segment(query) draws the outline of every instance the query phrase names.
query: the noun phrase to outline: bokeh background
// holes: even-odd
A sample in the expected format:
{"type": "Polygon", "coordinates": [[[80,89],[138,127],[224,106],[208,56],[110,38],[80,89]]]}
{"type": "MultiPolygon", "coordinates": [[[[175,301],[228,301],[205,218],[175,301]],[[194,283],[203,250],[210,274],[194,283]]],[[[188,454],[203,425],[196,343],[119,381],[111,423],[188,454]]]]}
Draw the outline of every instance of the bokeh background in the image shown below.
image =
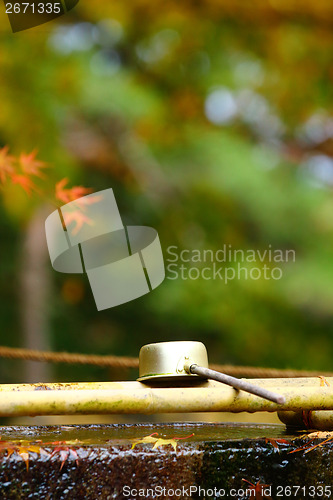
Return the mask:
{"type": "MultiPolygon", "coordinates": [[[[112,2],[104,0],[81,0],[73,12],[42,26],[12,35],[3,7],[0,14],[0,147],[8,145],[13,156],[38,148],[38,157],[49,164],[37,191],[29,196],[21,186],[8,181],[1,186],[0,221],[1,240],[0,279],[0,345],[61,351],[136,356],[142,344],[171,340],[202,340],[207,346],[211,363],[332,371],[333,345],[333,99],[333,5],[329,0],[295,1],[257,0],[251,3],[210,0],[112,2]],[[283,276],[280,280],[234,280],[226,284],[218,280],[167,280],[155,291],[134,301],[109,310],[98,312],[85,276],[57,274],[51,267],[45,242],[44,220],[54,208],[51,194],[57,181],[67,177],[70,185],[83,185],[96,191],[113,187],[124,224],[149,225],[158,229],[163,250],[172,245],[188,249],[218,249],[225,245],[246,250],[295,249],[296,261],[282,264],[283,276]]],[[[135,371],[122,372],[103,368],[75,365],[49,365],[0,360],[0,383],[55,380],[64,381],[124,379],[137,377],[135,371]]]]}

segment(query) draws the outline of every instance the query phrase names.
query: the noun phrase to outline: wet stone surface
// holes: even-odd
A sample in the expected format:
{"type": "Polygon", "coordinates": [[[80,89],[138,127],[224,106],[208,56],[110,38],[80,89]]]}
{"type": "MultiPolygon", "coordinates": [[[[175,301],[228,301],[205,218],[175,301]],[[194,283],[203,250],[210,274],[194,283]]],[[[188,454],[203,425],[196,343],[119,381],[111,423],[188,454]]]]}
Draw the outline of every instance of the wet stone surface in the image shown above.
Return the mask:
{"type": "Polygon", "coordinates": [[[325,498],[318,489],[315,496],[311,495],[310,486],[318,488],[333,484],[333,446],[329,436],[309,436],[299,433],[286,431],[284,426],[236,424],[136,424],[73,426],[2,427],[0,446],[0,499],[64,499],[183,498],[260,498],[261,485],[268,485],[271,498],[325,498]],[[300,486],[299,494],[277,496],[278,486],[300,486]],[[230,496],[230,489],[236,490],[236,495],[230,496]]]}

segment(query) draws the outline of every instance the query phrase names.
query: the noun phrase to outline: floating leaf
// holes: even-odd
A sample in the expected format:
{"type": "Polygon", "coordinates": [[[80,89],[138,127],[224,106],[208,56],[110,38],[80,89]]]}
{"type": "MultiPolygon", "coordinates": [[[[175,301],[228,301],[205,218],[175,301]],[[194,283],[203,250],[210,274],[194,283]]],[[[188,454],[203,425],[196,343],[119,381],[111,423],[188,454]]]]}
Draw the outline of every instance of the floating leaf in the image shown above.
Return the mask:
{"type": "Polygon", "coordinates": [[[171,445],[174,449],[176,452],[177,445],[179,440],[182,440],[187,439],[193,436],[194,434],[184,437],[163,438],[159,437],[152,437],[154,436],[158,436],[158,433],[153,433],[153,434],[146,436],[142,438],[136,439],[133,440],[132,449],[138,444],[141,444],[154,443],[154,445],[152,449],[156,449],[162,446],[164,446],[171,445]]]}
{"type": "Polygon", "coordinates": [[[155,443],[157,439],[158,438],[152,437],[154,436],[158,436],[158,433],[156,432],[142,438],[137,438],[132,441],[132,445],[131,449],[132,449],[138,444],[155,443]]]}
{"type": "Polygon", "coordinates": [[[29,453],[32,452],[38,454],[43,454],[49,456],[49,453],[43,448],[39,445],[35,444],[35,446],[28,441],[19,440],[21,441],[0,441],[0,453],[5,451],[8,459],[11,455],[15,454],[19,455],[24,461],[26,465],[27,471],[29,470],[29,453]]]}
{"type": "Polygon", "coordinates": [[[164,446],[171,445],[176,452],[177,446],[178,443],[177,443],[176,439],[172,438],[170,439],[158,438],[153,447],[153,449],[156,449],[162,446],[164,446]]]}
{"type": "Polygon", "coordinates": [[[61,460],[60,470],[62,470],[63,466],[70,456],[71,457],[75,460],[77,467],[79,464],[79,457],[75,449],[71,448],[70,445],[76,445],[80,443],[80,441],[78,440],[73,440],[71,441],[59,441],[49,443],[52,445],[56,445],[56,446],[51,454],[51,458],[57,454],[59,454],[59,456],[61,460]]]}

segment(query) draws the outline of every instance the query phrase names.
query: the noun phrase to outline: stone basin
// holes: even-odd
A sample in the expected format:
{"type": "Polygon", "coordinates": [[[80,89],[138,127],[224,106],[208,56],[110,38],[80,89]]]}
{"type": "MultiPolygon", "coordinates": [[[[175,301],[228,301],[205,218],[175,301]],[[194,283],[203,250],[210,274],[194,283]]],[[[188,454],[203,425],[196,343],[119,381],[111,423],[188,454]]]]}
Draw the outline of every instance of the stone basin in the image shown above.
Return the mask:
{"type": "MultiPolygon", "coordinates": [[[[266,498],[312,498],[309,487],[322,488],[329,487],[333,482],[332,454],[333,447],[330,441],[309,451],[305,450],[295,451],[310,441],[301,432],[286,430],[284,425],[186,423],[163,424],[132,424],[1,427],[0,482],[0,499],[78,499],[193,498],[260,498],[259,493],[266,492],[266,498]],[[294,495],[289,495],[281,488],[294,487],[294,495]]],[[[323,443],[324,438],[320,435],[307,446],[323,443]]],[[[326,496],[318,494],[316,498],[326,496]]]]}

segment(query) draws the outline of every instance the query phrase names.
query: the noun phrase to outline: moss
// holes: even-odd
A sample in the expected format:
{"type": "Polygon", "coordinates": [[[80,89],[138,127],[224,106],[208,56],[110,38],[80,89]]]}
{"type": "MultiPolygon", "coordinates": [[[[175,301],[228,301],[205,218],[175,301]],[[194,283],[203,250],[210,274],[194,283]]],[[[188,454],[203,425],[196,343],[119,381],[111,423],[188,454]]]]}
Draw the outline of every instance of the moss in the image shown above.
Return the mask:
{"type": "Polygon", "coordinates": [[[293,441],[293,446],[280,446],[279,451],[263,439],[256,440],[228,441],[203,444],[202,448],[204,452],[203,463],[199,480],[202,487],[207,489],[215,487],[219,489],[242,488],[247,485],[242,481],[243,477],[254,484],[259,481],[263,484],[272,485],[274,492],[277,485],[297,485],[306,487],[319,484],[328,485],[333,484],[333,470],[332,466],[333,456],[333,444],[328,444],[323,447],[319,447],[306,454],[304,452],[292,453],[289,452],[305,444],[307,439],[303,438],[293,441]]]}

